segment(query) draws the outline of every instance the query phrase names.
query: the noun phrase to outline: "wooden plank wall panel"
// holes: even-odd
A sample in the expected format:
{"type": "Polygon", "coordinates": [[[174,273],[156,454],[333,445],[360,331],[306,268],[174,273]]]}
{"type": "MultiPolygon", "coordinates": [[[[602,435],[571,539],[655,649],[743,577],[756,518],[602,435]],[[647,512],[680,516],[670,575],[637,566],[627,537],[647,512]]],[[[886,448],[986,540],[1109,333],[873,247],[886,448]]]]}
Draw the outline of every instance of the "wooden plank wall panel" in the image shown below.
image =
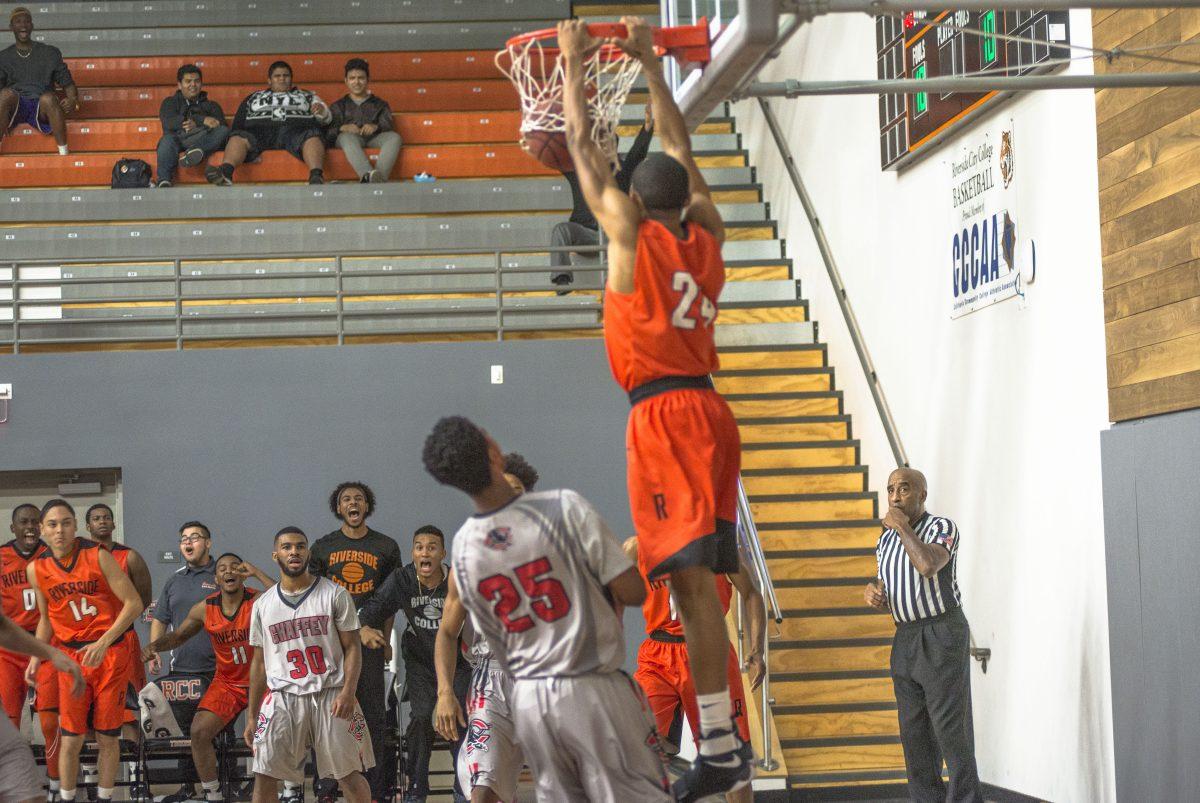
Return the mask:
{"type": "MultiPolygon", "coordinates": [[[[1120,421],[1200,406],[1200,87],[1096,91],[1098,167],[1110,419],[1120,421]]],[[[1093,13],[1093,39],[1096,47],[1132,50],[1165,44],[1174,46],[1153,52],[1192,64],[1161,62],[1125,55],[1110,62],[1096,60],[1097,72],[1168,72],[1194,69],[1200,58],[1200,9],[1129,9],[1093,13]]]]}

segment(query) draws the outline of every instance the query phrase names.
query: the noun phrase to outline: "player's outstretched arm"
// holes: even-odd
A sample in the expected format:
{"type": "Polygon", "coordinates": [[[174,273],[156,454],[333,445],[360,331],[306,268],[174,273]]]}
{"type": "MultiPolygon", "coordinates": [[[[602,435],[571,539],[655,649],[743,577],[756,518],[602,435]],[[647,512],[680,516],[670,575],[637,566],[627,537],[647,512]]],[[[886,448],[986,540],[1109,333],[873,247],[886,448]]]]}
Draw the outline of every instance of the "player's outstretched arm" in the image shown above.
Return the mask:
{"type": "Polygon", "coordinates": [[[682,164],[689,174],[690,197],[685,217],[706,229],[723,244],[725,236],[724,224],[712,199],[710,190],[693,157],[690,136],[684,119],[664,76],[661,61],[654,49],[651,30],[642,17],[626,16],[621,21],[627,30],[627,38],[617,40],[617,44],[627,53],[641,62],[655,116],[655,129],[661,141],[664,153],[682,164]]]}
{"type": "Polygon", "coordinates": [[[466,725],[465,717],[454,691],[453,684],[460,635],[466,619],[466,611],[457,590],[455,577],[451,572],[441,620],[435,641],[434,660],[437,683],[437,698],[433,720],[435,730],[444,738],[452,742],[458,739],[458,728],[466,725]]]}
{"type": "Polygon", "coordinates": [[[752,690],[757,690],[762,683],[767,669],[763,658],[766,627],[766,608],[763,596],[754,583],[748,568],[744,562],[739,561],[739,570],[729,576],[743,603],[743,611],[747,621],[746,628],[749,645],[744,655],[744,666],[749,673],[752,690]]]}
{"type": "Polygon", "coordinates": [[[142,658],[143,662],[150,662],[162,652],[174,650],[199,633],[203,628],[206,602],[202,599],[190,609],[188,615],[178,628],[168,632],[148,643],[143,649],[142,658]]]}
{"type": "Polygon", "coordinates": [[[566,141],[586,203],[609,239],[609,285],[619,292],[630,293],[633,288],[633,272],[638,227],[641,216],[636,204],[617,185],[610,162],[592,138],[584,84],[584,56],[601,43],[589,35],[585,22],[578,20],[566,20],[558,24],[558,39],[564,71],[563,107],[566,126],[566,141]]]}

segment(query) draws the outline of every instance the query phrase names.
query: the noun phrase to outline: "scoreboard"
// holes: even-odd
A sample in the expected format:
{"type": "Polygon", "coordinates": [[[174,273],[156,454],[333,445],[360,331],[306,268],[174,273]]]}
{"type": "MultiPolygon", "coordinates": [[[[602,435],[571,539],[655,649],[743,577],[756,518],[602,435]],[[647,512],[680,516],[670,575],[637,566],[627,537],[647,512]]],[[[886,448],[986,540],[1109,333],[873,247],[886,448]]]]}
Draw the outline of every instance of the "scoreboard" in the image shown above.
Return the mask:
{"type": "MultiPolygon", "coordinates": [[[[992,9],[980,12],[946,10],[939,12],[908,12],[901,18],[894,16],[876,16],[877,72],[879,79],[926,78],[972,74],[982,70],[994,75],[1013,76],[1048,71],[1056,66],[1045,62],[1069,56],[1069,11],[1015,11],[992,9]],[[1000,38],[996,33],[1033,39],[1036,43],[1000,38]]],[[[925,93],[879,95],[881,168],[896,169],[929,151],[935,143],[1005,97],[1008,93],[995,91],[983,93],[925,93]]]]}

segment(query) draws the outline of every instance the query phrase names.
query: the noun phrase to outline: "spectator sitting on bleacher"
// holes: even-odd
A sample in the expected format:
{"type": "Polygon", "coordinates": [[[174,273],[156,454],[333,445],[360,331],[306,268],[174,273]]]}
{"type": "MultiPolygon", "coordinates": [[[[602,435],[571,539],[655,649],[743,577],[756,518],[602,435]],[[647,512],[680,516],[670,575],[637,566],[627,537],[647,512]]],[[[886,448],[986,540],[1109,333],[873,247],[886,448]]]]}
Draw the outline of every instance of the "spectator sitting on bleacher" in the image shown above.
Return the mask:
{"type": "Polygon", "coordinates": [[[327,143],[342,149],[362,183],[381,183],[387,181],[399,155],[402,137],[394,130],[393,116],[389,103],[368,91],[369,64],[361,58],[352,58],[345,64],[345,80],[349,93],[331,105],[332,121],[327,130],[327,143]],[[373,169],[363,147],[379,148],[378,159],[373,169]]]}
{"type": "Polygon", "coordinates": [[[286,150],[309,166],[308,184],[324,184],[323,167],[325,152],[322,127],[331,121],[332,114],[326,103],[313,92],[296,88],[292,84],[292,69],[286,61],[275,61],[268,70],[269,88],[254,92],[241,102],[236,114],[221,166],[208,166],[204,173],[209,182],[218,185],[231,185],[235,168],[247,161],[254,161],[266,150],[286,150]]]}
{"type": "Polygon", "coordinates": [[[17,7],[10,14],[10,27],[16,43],[0,52],[0,102],[0,142],[10,128],[25,123],[43,134],[53,134],[61,155],[68,154],[66,116],[78,108],[78,92],[70,72],[58,47],[32,41],[33,23],[31,14],[27,8],[17,7]],[[55,92],[55,85],[62,88],[65,96],[60,99],[55,92]]]}
{"type": "Polygon", "coordinates": [[[159,115],[163,131],[157,147],[157,187],[171,187],[177,165],[190,167],[200,164],[205,158],[223,147],[229,136],[225,115],[219,104],[210,100],[202,87],[202,71],[195,64],[185,64],[177,70],[178,91],[161,103],[159,115]]]}

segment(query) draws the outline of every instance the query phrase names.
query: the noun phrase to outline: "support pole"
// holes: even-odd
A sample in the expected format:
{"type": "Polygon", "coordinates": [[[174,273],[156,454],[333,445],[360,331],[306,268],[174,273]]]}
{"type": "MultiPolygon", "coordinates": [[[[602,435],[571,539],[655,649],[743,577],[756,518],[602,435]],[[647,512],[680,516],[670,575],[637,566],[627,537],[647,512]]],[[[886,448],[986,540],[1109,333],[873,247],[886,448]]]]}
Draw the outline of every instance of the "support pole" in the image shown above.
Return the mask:
{"type": "MultiPolygon", "coordinates": [[[[1076,8],[1113,9],[1158,8],[1166,6],[1173,8],[1200,8],[1200,0],[1170,0],[1166,3],[1161,0],[999,0],[956,0],[952,7],[956,10],[972,11],[1003,10],[1067,10],[1076,8]]],[[[801,13],[816,15],[831,13],[864,13],[868,14],[901,13],[912,11],[941,12],[948,7],[945,3],[928,0],[798,0],[793,7],[801,13]]]]}
{"type": "Polygon", "coordinates": [[[899,437],[896,424],[881,388],[877,373],[865,345],[857,319],[849,302],[848,295],[838,269],[815,207],[802,180],[788,144],[777,119],[766,98],[759,97],[758,102],[792,183],[808,219],[818,248],[840,307],[855,349],[886,433],[897,466],[909,466],[908,458],[899,437]]]}
{"type": "Polygon", "coordinates": [[[792,98],[814,95],[839,95],[929,93],[1012,91],[1059,89],[1149,88],[1179,86],[1200,86],[1200,72],[1173,73],[1056,74],[1007,76],[1001,74],[981,76],[946,76],[923,79],[804,81],[791,79],[781,82],[754,82],[741,93],[746,97],[779,97],[792,98]]]}

